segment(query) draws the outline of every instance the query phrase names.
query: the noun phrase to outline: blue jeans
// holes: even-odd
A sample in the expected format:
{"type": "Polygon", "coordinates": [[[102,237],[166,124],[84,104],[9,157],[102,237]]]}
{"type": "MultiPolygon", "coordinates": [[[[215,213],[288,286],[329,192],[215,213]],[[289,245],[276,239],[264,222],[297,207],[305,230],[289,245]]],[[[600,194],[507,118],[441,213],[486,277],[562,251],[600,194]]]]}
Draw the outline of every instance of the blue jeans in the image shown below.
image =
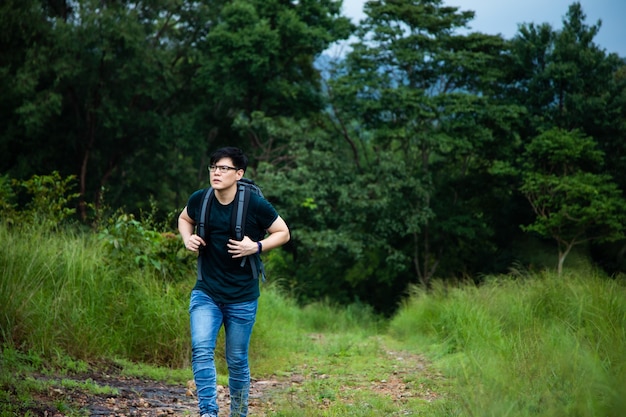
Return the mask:
{"type": "Polygon", "coordinates": [[[214,352],[219,331],[223,323],[225,330],[225,353],[229,374],[229,388],[231,400],[230,411],[230,417],[246,417],[248,409],[248,398],[250,386],[250,373],[248,361],[248,352],[250,339],[256,316],[258,300],[248,302],[229,304],[219,304],[202,291],[194,290],[191,295],[189,311],[190,315],[192,354],[192,368],[196,385],[200,411],[200,415],[210,413],[217,415],[219,408],[217,402],[217,378],[214,357],[214,352]]]}

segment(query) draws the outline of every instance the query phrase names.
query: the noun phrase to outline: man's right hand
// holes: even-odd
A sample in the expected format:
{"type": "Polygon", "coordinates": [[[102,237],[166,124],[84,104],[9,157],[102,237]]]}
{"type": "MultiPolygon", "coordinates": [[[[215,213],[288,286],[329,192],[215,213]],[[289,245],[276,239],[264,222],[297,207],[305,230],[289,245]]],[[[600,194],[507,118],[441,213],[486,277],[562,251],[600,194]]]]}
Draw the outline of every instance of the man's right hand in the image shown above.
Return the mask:
{"type": "Polygon", "coordinates": [[[185,243],[185,247],[189,250],[195,252],[199,252],[200,247],[202,247],[206,246],[206,242],[199,236],[193,233],[185,243]]]}

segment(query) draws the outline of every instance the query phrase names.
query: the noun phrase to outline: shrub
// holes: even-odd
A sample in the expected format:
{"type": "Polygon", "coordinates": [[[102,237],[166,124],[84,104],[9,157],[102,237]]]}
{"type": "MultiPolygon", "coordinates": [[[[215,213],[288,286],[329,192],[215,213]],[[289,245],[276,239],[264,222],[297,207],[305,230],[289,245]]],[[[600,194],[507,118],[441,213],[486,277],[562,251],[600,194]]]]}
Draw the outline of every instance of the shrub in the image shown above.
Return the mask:
{"type": "Polygon", "coordinates": [[[158,272],[165,280],[178,280],[188,278],[193,272],[195,265],[195,255],[185,250],[178,235],[155,223],[153,214],[156,207],[153,203],[153,212],[143,216],[139,221],[134,215],[121,212],[107,221],[105,226],[99,231],[98,236],[103,245],[109,263],[119,269],[128,271],[137,267],[143,270],[152,270],[158,272]]]}

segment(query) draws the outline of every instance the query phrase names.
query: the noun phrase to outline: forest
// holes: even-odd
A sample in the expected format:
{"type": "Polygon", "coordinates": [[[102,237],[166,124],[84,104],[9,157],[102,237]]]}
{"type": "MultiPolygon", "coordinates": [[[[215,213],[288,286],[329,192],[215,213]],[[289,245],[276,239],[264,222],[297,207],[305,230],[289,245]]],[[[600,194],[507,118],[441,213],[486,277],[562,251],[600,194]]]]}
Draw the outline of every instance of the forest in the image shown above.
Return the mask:
{"type": "MultiPolygon", "coordinates": [[[[341,0],[4,0],[0,6],[0,212],[7,222],[41,221],[38,217],[19,214],[38,205],[61,200],[59,220],[111,238],[116,223],[151,220],[162,237],[175,233],[175,219],[192,191],[208,186],[208,156],[223,144],[241,147],[252,159],[245,176],[254,180],[292,229],[292,242],[267,258],[271,278],[303,302],[328,299],[343,304],[362,302],[385,314],[393,313],[410,286],[430,287],[435,280],[478,282],[487,274],[543,267],[536,262],[539,255],[560,275],[573,251],[581,251],[610,276],[626,272],[626,59],[594,43],[602,22],[588,22],[579,2],[563,11],[562,28],[539,22],[521,22],[513,39],[468,30],[475,13],[437,0],[386,0],[365,2],[365,19],[355,25],[341,13],[341,0]],[[341,40],[351,43],[340,56],[329,56],[329,47],[341,40]]],[[[149,261],[162,261],[172,255],[161,251],[149,261]]],[[[166,247],[173,252],[184,249],[179,241],[166,247]]]]}

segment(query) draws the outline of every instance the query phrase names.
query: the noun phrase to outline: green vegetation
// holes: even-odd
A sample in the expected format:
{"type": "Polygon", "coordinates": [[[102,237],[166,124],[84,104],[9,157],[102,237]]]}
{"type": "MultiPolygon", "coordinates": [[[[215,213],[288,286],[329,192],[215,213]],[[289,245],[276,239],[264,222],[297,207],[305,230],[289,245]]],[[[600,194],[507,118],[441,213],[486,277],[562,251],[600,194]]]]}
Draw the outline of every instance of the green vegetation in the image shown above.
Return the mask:
{"type": "Polygon", "coordinates": [[[536,215],[535,222],[523,228],[555,240],[558,247],[558,274],[562,272],[565,259],[574,246],[593,241],[615,241],[624,238],[623,226],[620,220],[620,213],[626,213],[626,201],[610,176],[595,174],[603,162],[602,153],[592,139],[581,136],[579,132],[564,132],[555,129],[544,133],[536,138],[527,146],[525,159],[527,167],[521,191],[529,201],[536,215]]]}
{"type": "Polygon", "coordinates": [[[587,19],[580,3],[573,0],[558,23],[520,22],[513,38],[472,30],[474,12],[456,6],[454,0],[383,0],[364,3],[364,17],[357,25],[341,14],[342,1],[192,0],[109,1],[99,0],[5,0],[0,3],[0,92],[0,209],[4,214],[46,204],[57,209],[45,220],[53,228],[59,218],[98,230],[109,245],[106,256],[130,259],[141,268],[157,269],[166,280],[179,281],[177,262],[188,262],[165,235],[174,227],[146,228],[142,216],[154,210],[155,222],[172,221],[193,191],[208,186],[207,159],[221,145],[239,145],[251,159],[246,175],[257,182],[293,231],[290,245],[271,254],[274,277],[301,305],[328,299],[341,306],[361,301],[387,317],[393,314],[409,284],[429,285],[434,280],[455,280],[505,273],[512,264],[531,265],[516,243],[527,238],[551,240],[551,268],[571,268],[570,251],[583,246],[595,264],[614,274],[625,271],[626,115],[626,60],[595,43],[602,25],[587,19]],[[350,47],[331,57],[337,42],[349,39],[350,47]],[[130,237],[136,239],[131,246],[119,246],[130,237]]]}
{"type": "Polygon", "coordinates": [[[518,279],[507,277],[491,277],[481,287],[465,286],[450,289],[440,284],[431,292],[416,291],[390,323],[389,334],[405,345],[425,346],[444,372],[455,381],[455,408],[460,415],[525,416],[621,416],[626,406],[626,364],[623,353],[626,348],[626,280],[608,280],[593,271],[565,274],[560,278],[553,273],[536,274],[518,279]]]}
{"type": "MultiPolygon", "coordinates": [[[[183,248],[175,231],[175,217],[193,191],[207,185],[207,154],[223,144],[241,146],[252,159],[246,175],[256,181],[293,230],[291,243],[266,256],[271,283],[264,287],[250,360],[256,376],[279,378],[267,413],[276,416],[508,416],[621,416],[626,409],[625,304],[626,61],[593,43],[601,25],[587,23],[580,3],[571,3],[559,29],[548,24],[522,23],[513,39],[471,31],[473,13],[436,0],[368,1],[358,28],[341,15],[341,2],[244,0],[211,2],[156,0],[149,2],[7,0],[0,4],[0,91],[0,243],[0,417],[37,413],[36,397],[63,389],[113,394],[116,389],[73,377],[112,366],[122,374],[183,384],[190,378],[187,300],[194,275],[194,256],[183,248]],[[336,60],[322,55],[334,41],[353,38],[352,49],[336,60]]],[[[84,413],[62,395],[50,407],[72,416],[84,413]]],[[[226,381],[224,362],[220,362],[220,382],[226,381]]]]}
{"type": "MultiPolygon", "coordinates": [[[[273,378],[284,382],[266,394],[273,405],[267,416],[327,416],[422,415],[447,417],[466,415],[557,416],[561,415],[620,416],[626,399],[626,283],[625,278],[610,279],[591,269],[577,273],[568,272],[559,277],[553,272],[486,277],[483,284],[450,286],[436,280],[431,291],[415,289],[391,319],[379,317],[367,305],[336,306],[327,301],[301,306],[275,284],[264,285],[251,349],[254,378],[273,378]]],[[[190,379],[187,301],[194,269],[181,264],[187,280],[164,279],[159,270],[128,262],[124,272],[103,255],[103,241],[87,235],[65,232],[47,233],[34,227],[0,226],[0,238],[6,245],[0,259],[0,320],[2,351],[0,358],[0,416],[19,415],[34,405],[37,393],[57,389],[78,389],[95,394],[115,395],[115,388],[89,381],[77,382],[73,376],[114,362],[125,374],[182,385],[190,379]]],[[[67,399],[48,405],[69,415],[82,415],[79,407],[67,399]]],[[[226,365],[219,362],[220,381],[225,381],[226,365]]]]}

